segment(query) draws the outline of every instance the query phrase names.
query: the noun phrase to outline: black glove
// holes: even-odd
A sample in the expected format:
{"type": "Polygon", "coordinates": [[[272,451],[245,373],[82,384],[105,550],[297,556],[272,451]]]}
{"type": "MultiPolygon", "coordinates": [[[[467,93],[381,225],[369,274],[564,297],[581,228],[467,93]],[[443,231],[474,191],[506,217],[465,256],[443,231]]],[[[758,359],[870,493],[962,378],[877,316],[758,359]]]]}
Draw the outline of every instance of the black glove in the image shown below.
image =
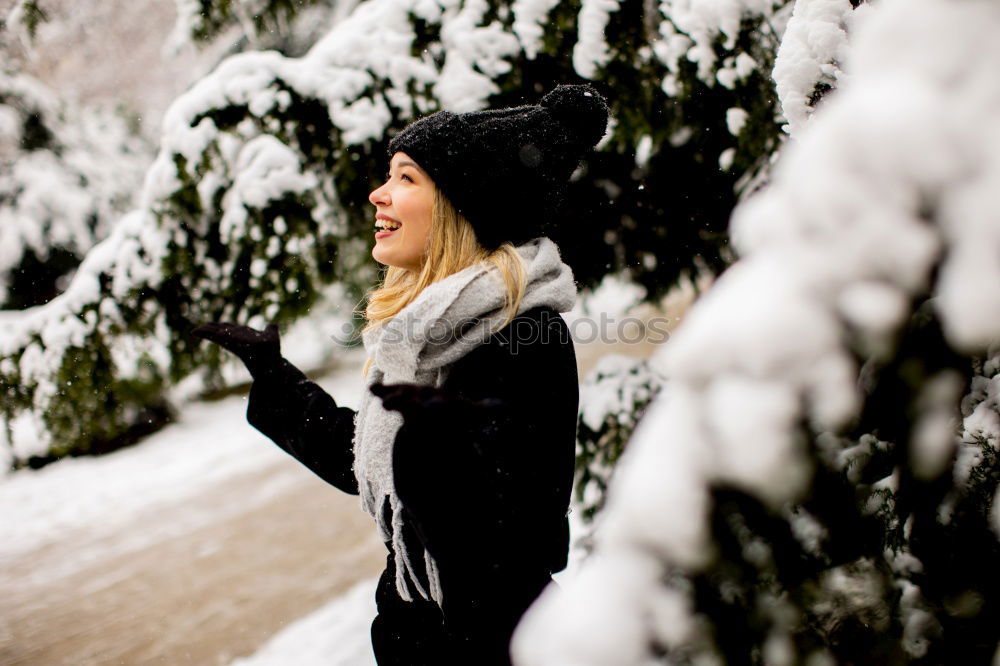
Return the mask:
{"type": "Polygon", "coordinates": [[[448,410],[448,402],[441,389],[423,385],[403,383],[387,385],[375,382],[370,388],[371,392],[382,399],[384,409],[392,411],[398,411],[406,418],[425,410],[428,412],[435,411],[439,412],[448,410]]]}
{"type": "Polygon", "coordinates": [[[399,411],[407,422],[421,421],[441,423],[440,419],[445,419],[452,425],[468,426],[477,424],[492,410],[499,408],[501,404],[500,400],[492,399],[474,401],[451,394],[443,389],[430,386],[407,383],[387,384],[375,383],[370,386],[371,393],[382,399],[383,408],[392,411],[399,411]]]}
{"type": "Polygon", "coordinates": [[[252,376],[256,379],[262,375],[279,367],[282,361],[278,328],[276,324],[270,324],[262,331],[246,326],[230,323],[208,323],[193,329],[192,334],[218,344],[236,355],[243,361],[252,376]]]}

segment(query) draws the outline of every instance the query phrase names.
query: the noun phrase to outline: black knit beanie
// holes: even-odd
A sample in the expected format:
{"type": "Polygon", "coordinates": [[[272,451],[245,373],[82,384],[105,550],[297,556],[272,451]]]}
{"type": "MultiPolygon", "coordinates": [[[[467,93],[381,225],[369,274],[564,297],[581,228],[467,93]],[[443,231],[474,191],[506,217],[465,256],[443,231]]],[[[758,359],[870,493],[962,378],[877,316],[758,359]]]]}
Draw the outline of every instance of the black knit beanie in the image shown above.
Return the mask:
{"type": "Polygon", "coordinates": [[[491,250],[506,241],[518,244],[546,233],[562,203],[569,178],[583,157],[604,135],[608,119],[608,107],[603,97],[589,85],[560,85],[544,96],[538,105],[459,113],[440,111],[410,124],[389,142],[388,158],[401,151],[413,158],[430,176],[456,208],[471,224],[481,245],[491,250]]]}

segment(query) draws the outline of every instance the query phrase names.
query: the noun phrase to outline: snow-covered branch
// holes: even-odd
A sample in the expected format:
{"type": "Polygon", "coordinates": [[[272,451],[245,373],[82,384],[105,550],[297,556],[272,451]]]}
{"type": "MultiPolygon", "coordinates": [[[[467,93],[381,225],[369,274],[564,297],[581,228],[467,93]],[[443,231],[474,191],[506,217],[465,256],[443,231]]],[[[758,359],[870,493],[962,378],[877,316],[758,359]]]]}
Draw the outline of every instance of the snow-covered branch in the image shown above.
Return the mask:
{"type": "Polygon", "coordinates": [[[962,442],[990,443],[980,473],[952,472],[961,392],[977,361],[1000,336],[1000,220],[992,199],[1000,171],[1000,80],[994,74],[1000,59],[1000,8],[988,1],[885,0],[869,9],[843,59],[851,76],[783,153],[770,187],[735,210],[732,236],[742,257],[695,307],[655,363],[670,381],[640,423],[613,478],[590,565],[566,591],[550,590],[530,612],[514,641],[518,664],[649,665],[666,652],[683,663],[697,655],[795,664],[814,654],[851,661],[856,650],[884,650],[908,658],[989,660],[996,646],[997,588],[988,563],[1000,548],[981,507],[970,499],[985,493],[987,510],[998,481],[994,444],[998,412],[990,397],[995,360],[973,381],[962,442]],[[941,605],[969,588],[977,607],[965,616],[941,605]],[[900,598],[883,591],[894,584],[908,590],[900,598]],[[974,644],[961,640],[964,630],[980,637],[974,644]],[[961,507],[942,517],[939,507],[961,507]],[[853,438],[870,429],[881,436],[853,438]]]}

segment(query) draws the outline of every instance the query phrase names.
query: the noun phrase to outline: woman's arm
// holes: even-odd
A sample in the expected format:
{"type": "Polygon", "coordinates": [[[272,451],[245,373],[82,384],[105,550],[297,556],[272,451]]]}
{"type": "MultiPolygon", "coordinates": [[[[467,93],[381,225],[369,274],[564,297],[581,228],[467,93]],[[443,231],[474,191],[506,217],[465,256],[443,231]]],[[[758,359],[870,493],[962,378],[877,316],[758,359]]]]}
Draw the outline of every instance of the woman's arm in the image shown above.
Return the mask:
{"type": "Polygon", "coordinates": [[[247,415],[248,422],[324,480],[349,494],[358,494],[358,488],[353,469],[354,410],[338,406],[332,397],[283,357],[278,365],[256,377],[251,387],[247,415]]]}
{"type": "Polygon", "coordinates": [[[212,322],[193,328],[192,334],[219,345],[238,356],[244,363],[254,380],[251,388],[247,416],[250,423],[326,481],[350,494],[359,494],[353,471],[353,410],[338,407],[332,398],[281,355],[279,330],[275,324],[268,324],[263,331],[231,322],[212,322]]]}

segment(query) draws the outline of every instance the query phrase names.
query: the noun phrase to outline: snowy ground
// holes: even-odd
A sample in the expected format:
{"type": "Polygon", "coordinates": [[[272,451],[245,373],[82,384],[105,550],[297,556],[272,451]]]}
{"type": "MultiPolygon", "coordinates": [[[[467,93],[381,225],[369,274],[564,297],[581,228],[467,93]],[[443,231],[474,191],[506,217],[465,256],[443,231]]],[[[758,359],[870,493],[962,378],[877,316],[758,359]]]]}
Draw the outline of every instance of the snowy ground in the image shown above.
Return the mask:
{"type": "MultiPolygon", "coordinates": [[[[147,439],[143,444],[100,457],[69,458],[33,472],[11,475],[0,483],[0,506],[16,512],[17,520],[0,523],[0,568],[10,559],[62,539],[66,531],[85,527],[95,534],[112,533],[167,504],[182,503],[231,478],[285,463],[288,456],[245,422],[246,394],[211,402],[187,404],[177,422],[147,439]]],[[[341,371],[319,381],[344,406],[356,407],[362,386],[360,350],[353,350],[341,371]]],[[[169,529],[188,530],[203,523],[207,514],[217,515],[267,501],[282,487],[280,482],[260,487],[252,496],[232,498],[232,505],[218,505],[191,511],[184,523],[169,529]]],[[[159,535],[147,535],[123,548],[136,549],[159,535]]]]}
{"type": "MultiPolygon", "coordinates": [[[[283,628],[293,640],[277,638],[246,664],[370,664],[368,626],[374,613],[371,588],[384,562],[384,549],[357,501],[325,484],[246,424],[244,396],[235,396],[213,403],[192,403],[176,422],[137,446],[102,457],[63,460],[37,471],[24,470],[0,481],[0,599],[0,664],[176,663],[180,657],[195,663],[224,664],[253,653],[283,628]]],[[[355,406],[361,390],[360,354],[350,352],[340,371],[319,380],[344,405],[355,406]]]]}
{"type": "Polygon", "coordinates": [[[369,637],[369,626],[376,613],[374,597],[377,577],[359,583],[347,593],[293,624],[270,640],[251,657],[235,660],[231,666],[284,666],[290,664],[301,666],[367,666],[375,664],[369,637]]]}

